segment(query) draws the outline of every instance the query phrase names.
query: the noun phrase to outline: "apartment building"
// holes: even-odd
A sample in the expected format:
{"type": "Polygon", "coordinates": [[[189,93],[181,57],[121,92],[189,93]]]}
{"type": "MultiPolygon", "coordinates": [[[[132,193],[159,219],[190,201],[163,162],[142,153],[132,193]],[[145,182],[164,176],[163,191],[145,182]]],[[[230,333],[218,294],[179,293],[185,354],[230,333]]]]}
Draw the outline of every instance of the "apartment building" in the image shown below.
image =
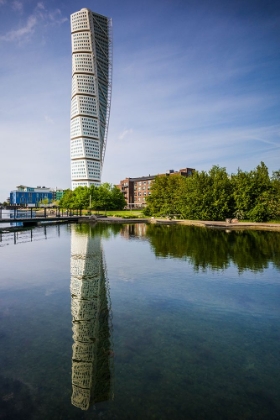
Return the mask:
{"type": "Polygon", "coordinates": [[[175,174],[187,177],[192,175],[195,169],[191,168],[185,168],[177,171],[169,170],[165,173],[161,174],[144,176],[135,178],[126,178],[120,181],[120,183],[117,187],[121,190],[124,195],[127,204],[126,207],[129,208],[140,208],[145,207],[146,203],[146,199],[151,193],[151,186],[156,176],[171,176],[175,174]]]}

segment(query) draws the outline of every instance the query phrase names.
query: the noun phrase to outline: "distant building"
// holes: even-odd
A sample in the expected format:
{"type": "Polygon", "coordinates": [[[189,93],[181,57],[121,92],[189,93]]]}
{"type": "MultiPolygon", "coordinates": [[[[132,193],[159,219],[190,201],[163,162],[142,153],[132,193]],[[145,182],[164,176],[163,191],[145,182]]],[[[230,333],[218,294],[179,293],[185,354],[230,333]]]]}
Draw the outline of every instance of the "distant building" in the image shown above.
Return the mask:
{"type": "Polygon", "coordinates": [[[27,206],[31,204],[37,206],[38,206],[47,200],[50,204],[53,200],[53,196],[54,190],[50,188],[44,186],[30,187],[22,185],[16,187],[16,190],[10,192],[10,205],[27,206]]]}
{"type": "Polygon", "coordinates": [[[121,181],[117,186],[122,192],[125,198],[127,204],[126,205],[127,208],[140,208],[146,206],[146,199],[151,193],[151,186],[156,176],[168,176],[176,174],[187,177],[190,176],[194,173],[195,169],[191,168],[185,168],[178,171],[170,170],[163,174],[143,176],[144,177],[131,178],[127,178],[121,181]]]}
{"type": "Polygon", "coordinates": [[[62,198],[64,194],[64,190],[60,189],[58,189],[56,188],[53,192],[53,199],[54,201],[58,201],[62,199],[60,198],[62,198]]]}

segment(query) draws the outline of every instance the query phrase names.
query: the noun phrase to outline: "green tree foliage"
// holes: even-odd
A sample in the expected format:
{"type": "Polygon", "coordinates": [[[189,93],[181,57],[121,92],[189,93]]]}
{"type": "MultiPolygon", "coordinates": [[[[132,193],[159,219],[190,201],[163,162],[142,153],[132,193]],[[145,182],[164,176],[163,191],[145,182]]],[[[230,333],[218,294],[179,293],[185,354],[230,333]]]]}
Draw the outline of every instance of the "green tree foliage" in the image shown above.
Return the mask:
{"type": "Polygon", "coordinates": [[[74,190],[67,190],[60,201],[59,206],[66,208],[82,209],[107,210],[122,210],[126,203],[123,195],[117,187],[112,185],[108,183],[104,183],[97,187],[93,185],[90,187],[78,187],[74,190]]]}
{"type": "Polygon", "coordinates": [[[51,201],[47,198],[45,198],[41,200],[41,204],[46,205],[48,205],[50,202],[51,201]]]}
{"type": "Polygon", "coordinates": [[[227,174],[226,169],[218,166],[213,166],[210,171],[195,172],[192,177],[183,177],[179,175],[158,176],[152,185],[151,190],[151,195],[147,199],[147,206],[144,211],[146,215],[155,216],[170,216],[174,215],[178,218],[208,220],[223,220],[226,218],[238,217],[240,219],[247,219],[259,222],[275,219],[280,217],[280,171],[274,172],[272,178],[269,177],[268,169],[262,161],[255,169],[249,172],[244,172],[239,169],[237,173],[230,176],[227,174]]]}
{"type": "Polygon", "coordinates": [[[151,196],[147,197],[147,201],[148,205],[143,212],[147,215],[154,215],[158,216],[171,215],[177,215],[181,213],[181,208],[182,204],[181,202],[180,195],[184,188],[185,180],[186,179],[179,175],[171,175],[167,176],[157,176],[151,186],[151,196]]]}
{"type": "Polygon", "coordinates": [[[195,172],[192,177],[183,177],[179,175],[160,176],[156,177],[155,181],[152,185],[151,190],[152,194],[147,199],[148,206],[145,210],[145,214],[154,216],[174,215],[184,218],[191,219],[214,220],[222,220],[230,215],[233,210],[232,188],[230,180],[225,169],[218,166],[214,166],[209,172],[195,172]]]}
{"type": "Polygon", "coordinates": [[[64,190],[64,194],[63,196],[59,202],[59,206],[66,208],[73,208],[74,206],[73,207],[74,200],[73,191],[69,189],[68,188],[65,192],[64,190]]]}
{"type": "Polygon", "coordinates": [[[280,219],[280,170],[272,172],[272,179],[271,179],[273,194],[273,199],[270,204],[272,212],[273,213],[272,218],[279,219],[280,219]]]}
{"type": "Polygon", "coordinates": [[[223,220],[227,217],[231,216],[233,209],[232,187],[231,182],[226,172],[226,169],[218,166],[213,166],[209,172],[196,172],[192,177],[185,180],[187,187],[184,194],[185,204],[182,209],[183,218],[193,219],[210,220],[223,220]]]}
{"type": "Polygon", "coordinates": [[[279,217],[279,190],[277,193],[277,180],[270,179],[268,169],[262,161],[255,169],[249,172],[244,172],[239,169],[236,175],[232,175],[233,195],[235,203],[235,214],[240,218],[245,218],[257,222],[266,221],[279,217]]]}

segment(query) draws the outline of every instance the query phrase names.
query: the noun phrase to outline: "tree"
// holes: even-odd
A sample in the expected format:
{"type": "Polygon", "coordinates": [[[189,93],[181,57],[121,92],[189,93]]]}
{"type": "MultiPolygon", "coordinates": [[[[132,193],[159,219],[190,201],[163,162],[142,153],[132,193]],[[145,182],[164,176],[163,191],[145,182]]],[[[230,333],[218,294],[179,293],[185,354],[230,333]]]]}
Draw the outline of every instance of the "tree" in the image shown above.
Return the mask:
{"type": "Polygon", "coordinates": [[[181,192],[184,188],[185,178],[180,175],[176,175],[157,176],[151,186],[151,195],[147,197],[147,207],[143,210],[146,215],[164,216],[169,215],[181,215],[181,192]]]}
{"type": "Polygon", "coordinates": [[[182,211],[184,218],[192,219],[211,220],[223,220],[227,217],[231,217],[233,210],[233,202],[231,181],[225,169],[215,165],[208,173],[204,171],[194,173],[193,177],[186,179],[186,189],[184,195],[185,205],[182,211]]]}
{"type": "Polygon", "coordinates": [[[46,205],[50,204],[49,203],[49,199],[47,198],[45,198],[41,200],[41,204],[46,205]]]}
{"type": "Polygon", "coordinates": [[[277,206],[275,199],[275,191],[269,176],[268,168],[262,161],[255,169],[249,172],[243,172],[239,169],[237,174],[232,176],[233,188],[233,194],[235,202],[235,214],[241,218],[247,218],[256,222],[260,222],[269,220],[275,216],[275,206],[277,206]]]}
{"type": "Polygon", "coordinates": [[[72,190],[68,189],[64,192],[64,193],[63,197],[60,199],[59,204],[61,207],[68,208],[73,208],[74,206],[74,193],[72,190]]]}
{"type": "Polygon", "coordinates": [[[272,183],[272,187],[274,191],[276,197],[280,200],[280,170],[276,171],[275,170],[272,174],[271,183],[272,183]]]}
{"type": "Polygon", "coordinates": [[[239,168],[236,174],[228,175],[225,168],[214,165],[208,172],[204,171],[196,171],[192,177],[184,177],[177,175],[156,177],[151,189],[151,196],[147,198],[147,206],[144,211],[146,215],[155,216],[159,216],[175,214],[182,218],[188,219],[213,220],[222,220],[236,216],[240,219],[248,218],[250,220],[259,222],[269,220],[280,217],[280,171],[275,171],[270,179],[268,169],[262,161],[255,169],[249,172],[244,172],[239,168]]]}
{"type": "Polygon", "coordinates": [[[113,204],[111,209],[114,210],[121,210],[125,207],[126,203],[126,201],[123,194],[120,190],[119,188],[114,185],[111,189],[112,199],[112,204],[113,204]]]}
{"type": "Polygon", "coordinates": [[[95,192],[93,207],[97,210],[122,210],[126,204],[125,198],[122,193],[117,187],[112,185],[113,184],[105,183],[98,187],[95,192]]]}
{"type": "Polygon", "coordinates": [[[88,187],[84,186],[79,186],[73,191],[74,195],[74,206],[79,209],[84,209],[89,207],[89,203],[90,191],[88,187]]]}
{"type": "Polygon", "coordinates": [[[97,187],[93,185],[90,187],[78,187],[74,190],[67,190],[60,201],[60,206],[67,208],[82,209],[86,209],[91,208],[97,210],[122,210],[126,203],[122,193],[118,188],[107,183],[104,183],[97,187]]]}
{"type": "Polygon", "coordinates": [[[204,171],[200,172],[196,171],[192,177],[183,177],[179,175],[163,176],[156,177],[151,189],[151,195],[147,200],[148,205],[144,214],[157,216],[173,214],[179,217],[189,219],[216,220],[223,220],[227,217],[231,216],[233,211],[232,185],[225,168],[221,168],[218,166],[214,166],[208,173],[204,171]]]}

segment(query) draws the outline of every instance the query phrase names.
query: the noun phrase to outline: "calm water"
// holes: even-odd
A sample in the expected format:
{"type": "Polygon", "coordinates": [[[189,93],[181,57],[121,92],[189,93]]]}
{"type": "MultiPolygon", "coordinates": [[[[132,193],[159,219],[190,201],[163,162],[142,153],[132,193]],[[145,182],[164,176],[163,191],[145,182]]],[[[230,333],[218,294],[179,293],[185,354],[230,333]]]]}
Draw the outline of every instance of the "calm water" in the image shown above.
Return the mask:
{"type": "MultiPolygon", "coordinates": [[[[14,222],[13,220],[16,218],[27,218],[31,217],[31,212],[29,209],[21,210],[23,209],[9,210],[1,209],[0,207],[0,219],[11,219],[11,222],[7,223],[0,223],[0,228],[8,227],[13,226],[21,226],[24,224],[21,222],[14,222]]],[[[34,214],[33,212],[33,216],[34,218],[34,214]]]]}
{"type": "Polygon", "coordinates": [[[0,419],[52,419],[161,419],[228,420],[233,419],[272,420],[280,418],[280,359],[279,354],[280,332],[280,234],[269,232],[228,232],[183,226],[99,225],[93,228],[87,225],[51,226],[0,235],[0,419]]]}

